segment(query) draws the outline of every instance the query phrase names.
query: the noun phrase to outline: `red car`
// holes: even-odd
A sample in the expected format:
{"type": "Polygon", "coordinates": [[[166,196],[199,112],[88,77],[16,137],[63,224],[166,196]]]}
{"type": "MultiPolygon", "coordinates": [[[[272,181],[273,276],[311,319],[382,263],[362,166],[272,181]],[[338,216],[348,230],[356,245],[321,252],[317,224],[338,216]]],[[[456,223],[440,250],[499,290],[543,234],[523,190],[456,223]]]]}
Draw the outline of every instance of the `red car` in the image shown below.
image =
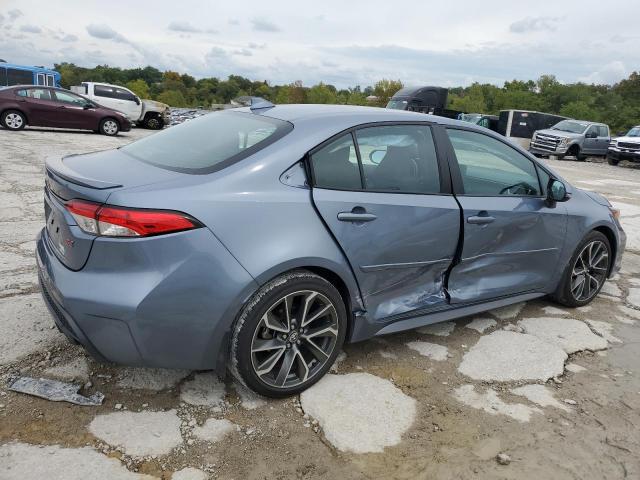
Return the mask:
{"type": "Polygon", "coordinates": [[[110,136],[116,136],[121,131],[125,132],[131,130],[131,123],[123,113],[104,107],[84,97],[63,89],[58,88],[30,85],[19,85],[0,89],[0,125],[9,130],[17,131],[23,129],[27,125],[33,126],[80,129],[90,130],[110,136]]]}

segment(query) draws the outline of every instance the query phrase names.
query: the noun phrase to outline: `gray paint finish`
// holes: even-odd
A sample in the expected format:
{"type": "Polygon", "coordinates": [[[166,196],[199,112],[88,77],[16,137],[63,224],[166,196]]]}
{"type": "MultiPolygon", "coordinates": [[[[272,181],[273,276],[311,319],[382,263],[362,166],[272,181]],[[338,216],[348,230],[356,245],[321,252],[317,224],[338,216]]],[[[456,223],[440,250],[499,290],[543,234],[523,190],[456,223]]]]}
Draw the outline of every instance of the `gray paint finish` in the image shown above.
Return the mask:
{"type": "MultiPolygon", "coordinates": [[[[352,317],[351,342],[505,305],[552,292],[577,243],[593,228],[607,228],[615,244],[618,266],[626,237],[606,206],[567,184],[570,200],[550,208],[539,198],[489,198],[337,191],[311,188],[300,164],[310,150],[338,133],[355,126],[378,122],[429,122],[466,128],[501,139],[488,130],[430,115],[365,107],[286,105],[254,112],[293,123],[294,128],[286,136],[251,156],[214,173],[199,176],[175,172],[142,163],[116,150],[65,158],[64,179],[55,174],[55,162],[48,162],[48,188],[62,199],[81,198],[125,207],[175,210],[189,214],[205,226],[195,230],[147,238],[88,238],[88,249],[73,260],[53,251],[54,240],[45,228],[38,241],[39,268],[52,311],[62,312],[66,323],[61,327],[81,341],[94,355],[127,364],[196,369],[225,368],[229,334],[240,309],[259,287],[278,275],[296,268],[310,268],[344,284],[343,294],[352,317]],[[337,214],[350,211],[359,206],[377,217],[371,222],[340,221],[337,214]],[[484,209],[492,213],[497,221],[484,226],[460,222],[484,209]],[[73,183],[74,177],[114,184],[113,188],[93,189],[73,183]]],[[[72,240],[80,241],[82,236],[72,217],[62,211],[61,200],[55,200],[72,240]]],[[[440,165],[448,172],[447,162],[455,162],[441,143],[438,147],[440,165]]],[[[207,115],[191,122],[206,122],[207,115]]]]}

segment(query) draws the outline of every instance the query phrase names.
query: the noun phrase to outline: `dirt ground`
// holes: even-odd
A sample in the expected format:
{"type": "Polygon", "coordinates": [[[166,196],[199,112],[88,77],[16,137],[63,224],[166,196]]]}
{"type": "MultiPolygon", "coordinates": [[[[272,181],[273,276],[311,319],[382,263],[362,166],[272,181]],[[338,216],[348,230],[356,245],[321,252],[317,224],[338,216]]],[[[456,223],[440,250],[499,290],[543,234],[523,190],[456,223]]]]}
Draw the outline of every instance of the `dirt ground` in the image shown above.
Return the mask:
{"type": "Polygon", "coordinates": [[[278,401],[260,399],[240,389],[230,379],[221,384],[209,375],[195,372],[149,371],[96,363],[56,331],[38,292],[33,239],[42,226],[43,159],[49,155],[76,153],[117,147],[151,132],[137,129],[115,138],[86,133],[31,129],[16,133],[0,131],[0,479],[43,478],[41,472],[82,479],[92,471],[95,478],[160,478],[287,479],[291,478],[504,479],[607,479],[640,478],[640,170],[631,165],[613,167],[601,162],[548,161],[575,186],[600,191],[619,207],[630,240],[621,271],[590,306],[572,311],[542,299],[464,319],[437,328],[412,331],[346,346],[330,377],[302,397],[278,401]],[[5,384],[13,374],[74,380],[89,394],[99,391],[106,395],[102,407],[86,407],[52,402],[9,391],[5,384]],[[483,366],[485,361],[496,377],[482,379],[469,372],[483,366]],[[525,342],[522,352],[512,352],[515,340],[525,342]],[[520,353],[530,361],[520,363],[512,356],[520,353]],[[492,340],[494,349],[483,348],[492,340]]]}

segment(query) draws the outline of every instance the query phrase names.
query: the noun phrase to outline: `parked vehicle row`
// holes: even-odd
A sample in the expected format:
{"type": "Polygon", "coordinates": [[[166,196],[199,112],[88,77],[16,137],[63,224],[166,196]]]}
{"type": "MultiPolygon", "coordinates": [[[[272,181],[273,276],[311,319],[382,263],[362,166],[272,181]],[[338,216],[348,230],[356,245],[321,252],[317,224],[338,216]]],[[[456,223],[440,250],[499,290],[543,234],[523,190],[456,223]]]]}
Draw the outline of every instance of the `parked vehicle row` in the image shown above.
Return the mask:
{"type": "Polygon", "coordinates": [[[601,123],[576,120],[563,120],[550,128],[536,131],[533,135],[529,151],[536,155],[552,155],[561,159],[568,155],[580,161],[586,160],[587,156],[606,156],[611,139],[609,127],[601,123]]]}
{"type": "Polygon", "coordinates": [[[635,162],[640,162],[640,126],[635,126],[626,135],[612,139],[608,147],[607,158],[609,165],[618,165],[621,160],[627,160],[635,162]]]}
{"type": "Polygon", "coordinates": [[[14,131],[21,130],[27,125],[45,127],[80,129],[90,130],[110,136],[116,135],[121,131],[125,132],[131,130],[131,123],[125,115],[115,110],[104,107],[84,97],[60,88],[46,87],[30,85],[17,86],[0,88],[0,125],[9,130],[14,131]]]}
{"type": "Polygon", "coordinates": [[[131,365],[224,371],[227,367],[243,383],[261,394],[277,397],[296,394],[319,380],[330,369],[344,342],[351,342],[440,322],[547,295],[570,307],[586,305],[597,295],[606,279],[619,270],[626,237],[617,219],[618,213],[603,196],[573,187],[549,167],[502,136],[470,123],[398,110],[336,105],[272,105],[262,102],[254,106],[211,113],[114,150],[46,159],[45,225],[37,241],[37,261],[43,296],[59,328],[98,358],[131,365]]]}

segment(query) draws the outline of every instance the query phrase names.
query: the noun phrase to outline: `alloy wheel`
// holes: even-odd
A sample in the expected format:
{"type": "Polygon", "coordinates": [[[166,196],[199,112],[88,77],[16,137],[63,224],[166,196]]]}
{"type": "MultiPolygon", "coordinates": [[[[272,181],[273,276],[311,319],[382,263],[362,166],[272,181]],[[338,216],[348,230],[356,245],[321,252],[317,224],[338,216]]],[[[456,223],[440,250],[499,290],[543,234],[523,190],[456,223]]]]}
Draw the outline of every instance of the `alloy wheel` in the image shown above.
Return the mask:
{"type": "Polygon", "coordinates": [[[580,302],[589,300],[596,295],[606,278],[609,267],[609,254],[608,249],[604,243],[598,239],[585,245],[575,261],[572,272],[571,279],[571,292],[576,301],[580,302]]]}
{"type": "Polygon", "coordinates": [[[333,352],[338,339],[339,319],[335,306],[326,296],[314,290],[303,290],[288,294],[278,300],[268,309],[259,322],[254,333],[251,346],[251,358],[253,371],[262,381],[272,387],[281,388],[291,388],[306,382],[315,376],[326,364],[333,352]]]}
{"type": "Polygon", "coordinates": [[[110,135],[114,135],[118,130],[118,126],[116,122],[112,120],[108,120],[104,122],[103,126],[103,130],[106,134],[110,135]]]}
{"type": "Polygon", "coordinates": [[[22,116],[16,113],[10,113],[6,115],[5,119],[5,123],[8,128],[13,129],[19,129],[23,124],[23,120],[22,116]]]}

